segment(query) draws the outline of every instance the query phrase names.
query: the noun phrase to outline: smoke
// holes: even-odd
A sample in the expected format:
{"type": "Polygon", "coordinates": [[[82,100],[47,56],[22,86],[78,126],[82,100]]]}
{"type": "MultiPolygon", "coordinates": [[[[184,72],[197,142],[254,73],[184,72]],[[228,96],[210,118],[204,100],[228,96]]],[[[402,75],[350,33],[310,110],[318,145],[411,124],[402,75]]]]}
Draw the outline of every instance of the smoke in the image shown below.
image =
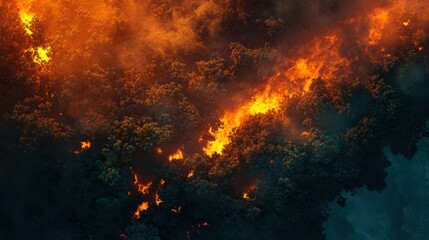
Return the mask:
{"type": "Polygon", "coordinates": [[[346,200],[346,207],[341,207],[336,204],[331,204],[330,216],[325,224],[325,232],[327,240],[331,240],[342,239],[346,240],[363,239],[389,239],[396,240],[427,239],[429,232],[427,227],[429,223],[429,204],[427,201],[429,198],[429,194],[427,190],[429,186],[429,164],[427,160],[429,156],[429,138],[422,138],[418,144],[418,151],[414,157],[410,160],[406,159],[400,155],[395,155],[386,147],[385,154],[392,164],[388,170],[388,175],[386,178],[387,187],[381,193],[375,192],[371,192],[364,188],[358,189],[353,195],[345,194],[346,200]]]}

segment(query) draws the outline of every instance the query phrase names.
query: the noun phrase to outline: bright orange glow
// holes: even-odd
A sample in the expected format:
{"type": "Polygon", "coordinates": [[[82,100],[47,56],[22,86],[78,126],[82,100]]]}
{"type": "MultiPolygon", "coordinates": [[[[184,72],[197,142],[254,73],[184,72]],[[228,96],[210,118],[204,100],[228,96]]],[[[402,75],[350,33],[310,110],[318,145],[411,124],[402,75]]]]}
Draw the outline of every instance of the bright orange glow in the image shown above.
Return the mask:
{"type": "Polygon", "coordinates": [[[31,50],[34,56],[33,59],[34,62],[40,65],[44,63],[49,62],[51,59],[48,55],[51,50],[51,47],[44,48],[42,47],[36,47],[38,48],[34,49],[31,50]]]}
{"type": "Polygon", "coordinates": [[[370,16],[370,29],[368,39],[368,44],[371,45],[376,45],[382,38],[382,33],[390,19],[390,14],[389,10],[377,8],[374,11],[370,16]]]}
{"type": "Polygon", "coordinates": [[[402,24],[407,27],[407,25],[408,27],[410,22],[408,21],[404,21],[402,24]]]}
{"type": "Polygon", "coordinates": [[[158,192],[157,194],[156,192],[155,198],[155,202],[158,207],[162,202],[163,204],[163,202],[160,198],[158,192]]]}
{"type": "Polygon", "coordinates": [[[214,141],[209,141],[206,147],[202,150],[209,156],[213,156],[214,153],[221,154],[224,146],[230,142],[229,135],[233,130],[241,125],[244,120],[253,115],[260,114],[264,114],[271,110],[277,110],[279,109],[282,98],[280,94],[271,94],[270,86],[267,86],[266,90],[260,94],[255,96],[250,102],[244,104],[234,111],[226,112],[220,121],[223,123],[223,127],[219,128],[215,133],[211,127],[209,133],[216,138],[214,141]]]}
{"type": "Polygon", "coordinates": [[[190,178],[194,176],[194,171],[192,170],[188,173],[187,178],[190,178]]]}
{"type": "Polygon", "coordinates": [[[184,159],[184,156],[182,151],[179,147],[179,149],[177,149],[177,151],[168,157],[168,158],[170,162],[174,160],[180,160],[184,159]]]}
{"type": "Polygon", "coordinates": [[[134,176],[135,182],[134,180],[134,185],[138,187],[137,188],[138,192],[139,192],[144,195],[148,194],[151,186],[152,185],[152,181],[146,184],[142,184],[138,182],[138,178],[136,174],[134,176]]]}
{"type": "Polygon", "coordinates": [[[158,154],[162,154],[163,152],[163,151],[160,147],[156,147],[158,148],[155,148],[155,152],[158,154]]]}
{"type": "Polygon", "coordinates": [[[138,207],[135,213],[134,212],[134,217],[135,219],[139,219],[140,217],[140,213],[144,211],[147,211],[149,208],[149,202],[142,202],[138,207]]]}
{"type": "Polygon", "coordinates": [[[28,35],[32,35],[33,33],[33,31],[31,29],[32,22],[34,17],[34,15],[24,10],[20,10],[19,14],[22,24],[23,22],[24,28],[24,29],[28,35]]]}
{"type": "Polygon", "coordinates": [[[81,151],[86,150],[91,148],[91,142],[89,141],[82,141],[81,144],[81,151]]]}
{"type": "Polygon", "coordinates": [[[307,131],[303,131],[305,132],[302,132],[301,136],[309,136],[310,134],[311,133],[307,131]]]}
{"type": "Polygon", "coordinates": [[[28,36],[29,35],[33,35],[33,31],[31,30],[33,21],[35,16],[30,10],[33,2],[33,0],[27,0],[25,1],[19,1],[17,2],[19,10],[19,17],[23,25],[24,29],[28,36]]]}
{"type": "Polygon", "coordinates": [[[291,96],[295,94],[303,94],[309,90],[313,79],[320,77],[325,79],[329,79],[341,76],[347,74],[346,68],[349,66],[350,62],[340,54],[338,48],[340,41],[339,36],[332,34],[323,37],[314,39],[307,48],[307,54],[303,57],[285,62],[285,71],[277,73],[269,79],[267,84],[263,90],[255,95],[250,101],[244,103],[233,111],[227,111],[221,119],[222,125],[215,133],[211,127],[208,132],[216,139],[212,141],[209,141],[203,150],[209,157],[216,153],[222,154],[223,149],[230,141],[229,136],[233,129],[238,127],[247,119],[251,116],[258,114],[265,114],[270,111],[276,111],[280,110],[281,103],[287,100],[291,96]]]}

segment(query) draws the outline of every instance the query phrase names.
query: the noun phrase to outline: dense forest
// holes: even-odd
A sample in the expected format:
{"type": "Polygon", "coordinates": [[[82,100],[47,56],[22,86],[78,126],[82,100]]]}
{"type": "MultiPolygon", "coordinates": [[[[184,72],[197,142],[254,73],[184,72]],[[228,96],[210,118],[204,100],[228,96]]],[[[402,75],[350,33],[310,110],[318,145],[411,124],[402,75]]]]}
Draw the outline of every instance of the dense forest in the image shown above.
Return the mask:
{"type": "Polygon", "coordinates": [[[347,195],[363,187],[373,192],[382,192],[386,187],[387,168],[392,164],[382,150],[388,145],[392,153],[411,160],[418,151],[418,141],[429,134],[429,0],[379,0],[375,1],[329,0],[205,0],[0,0],[0,227],[0,240],[64,240],[87,239],[167,240],[268,239],[314,240],[325,239],[324,228],[332,201],[340,207],[347,206],[347,195]]]}

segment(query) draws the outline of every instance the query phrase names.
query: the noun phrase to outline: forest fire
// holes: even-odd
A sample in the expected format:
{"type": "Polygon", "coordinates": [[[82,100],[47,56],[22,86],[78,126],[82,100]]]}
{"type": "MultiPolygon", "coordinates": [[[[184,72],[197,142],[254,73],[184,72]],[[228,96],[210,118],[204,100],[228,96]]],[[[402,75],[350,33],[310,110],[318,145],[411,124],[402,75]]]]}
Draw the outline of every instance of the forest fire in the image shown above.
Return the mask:
{"type": "MultiPolygon", "coordinates": [[[[75,0],[0,0],[0,90],[4,99],[0,105],[0,136],[5,136],[0,146],[0,179],[12,186],[0,182],[1,202],[12,204],[10,209],[0,209],[10,223],[0,225],[0,239],[48,239],[58,235],[79,239],[130,239],[251,239],[265,236],[274,240],[283,239],[286,233],[293,239],[324,239],[324,223],[329,213],[322,208],[337,199],[343,204],[346,192],[358,192],[360,187],[379,192],[389,187],[390,172],[395,163],[385,151],[391,148],[392,154],[408,158],[425,148],[420,146],[420,139],[428,136],[429,103],[429,0],[323,1],[258,1],[224,0],[197,1],[75,0]],[[22,202],[13,199],[22,195],[22,202]]],[[[395,223],[407,236],[411,234],[399,222],[410,216],[401,216],[395,223]]],[[[346,217],[334,220],[351,220],[346,217]]]]}
{"type": "Polygon", "coordinates": [[[339,38],[335,35],[328,35],[321,38],[314,39],[306,49],[309,54],[304,58],[299,58],[295,60],[286,61],[282,67],[287,69],[283,72],[278,72],[268,80],[263,92],[254,96],[250,102],[246,102],[234,111],[227,111],[221,119],[222,125],[215,133],[211,128],[208,132],[216,139],[213,141],[209,141],[204,149],[205,153],[209,156],[213,156],[214,153],[221,154],[223,149],[229,142],[229,135],[233,129],[238,127],[247,119],[253,115],[260,114],[264,114],[271,110],[275,111],[279,109],[281,103],[286,101],[291,95],[301,95],[308,91],[313,79],[318,78],[331,79],[341,77],[348,73],[347,67],[351,63],[341,55],[338,48],[340,43],[339,38]],[[287,68],[291,61],[293,66],[287,68]]]}

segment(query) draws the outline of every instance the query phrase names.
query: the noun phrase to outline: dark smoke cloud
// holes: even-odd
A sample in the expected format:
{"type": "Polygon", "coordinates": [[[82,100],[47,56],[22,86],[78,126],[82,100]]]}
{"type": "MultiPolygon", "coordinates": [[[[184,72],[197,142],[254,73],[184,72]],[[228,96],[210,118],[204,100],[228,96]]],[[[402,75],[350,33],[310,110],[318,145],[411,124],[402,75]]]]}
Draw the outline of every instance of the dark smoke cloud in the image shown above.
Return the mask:
{"type": "Polygon", "coordinates": [[[428,239],[429,233],[428,224],[429,226],[429,193],[427,190],[429,186],[429,142],[429,138],[422,138],[418,144],[418,151],[414,157],[410,160],[398,155],[393,154],[387,147],[384,152],[392,164],[388,170],[388,175],[386,178],[387,187],[381,193],[370,191],[364,188],[356,190],[353,195],[345,194],[347,201],[345,207],[341,207],[336,204],[331,204],[330,216],[325,224],[326,239],[331,240],[380,239],[401,240],[428,239]]]}

